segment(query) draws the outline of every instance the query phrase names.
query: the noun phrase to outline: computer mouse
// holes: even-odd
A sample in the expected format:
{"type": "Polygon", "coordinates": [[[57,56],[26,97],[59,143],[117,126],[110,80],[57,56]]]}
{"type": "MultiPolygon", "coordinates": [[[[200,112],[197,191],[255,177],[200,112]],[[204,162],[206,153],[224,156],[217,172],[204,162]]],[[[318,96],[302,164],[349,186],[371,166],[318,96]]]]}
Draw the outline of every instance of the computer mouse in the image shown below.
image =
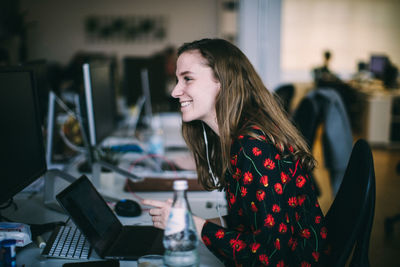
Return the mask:
{"type": "Polygon", "coordinates": [[[142,211],[141,207],[136,201],[129,199],[120,199],[116,204],[114,208],[115,211],[118,216],[127,217],[133,217],[140,216],[142,211]]]}

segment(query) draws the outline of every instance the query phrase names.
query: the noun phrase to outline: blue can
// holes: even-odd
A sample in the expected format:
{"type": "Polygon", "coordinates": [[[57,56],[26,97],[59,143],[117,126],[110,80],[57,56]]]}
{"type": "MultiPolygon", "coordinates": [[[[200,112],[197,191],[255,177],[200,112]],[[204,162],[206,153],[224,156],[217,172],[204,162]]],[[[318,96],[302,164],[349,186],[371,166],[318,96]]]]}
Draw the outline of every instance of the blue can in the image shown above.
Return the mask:
{"type": "Polygon", "coordinates": [[[1,249],[0,257],[0,266],[3,267],[15,267],[16,265],[16,241],[17,240],[7,239],[0,242],[0,251],[1,249]]]}

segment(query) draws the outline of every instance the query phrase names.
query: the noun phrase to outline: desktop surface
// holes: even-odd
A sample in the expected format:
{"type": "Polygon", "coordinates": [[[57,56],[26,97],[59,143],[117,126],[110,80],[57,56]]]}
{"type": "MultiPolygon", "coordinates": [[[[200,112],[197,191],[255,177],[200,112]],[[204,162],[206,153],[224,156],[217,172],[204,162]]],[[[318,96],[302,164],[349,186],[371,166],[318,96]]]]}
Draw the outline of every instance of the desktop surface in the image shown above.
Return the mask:
{"type": "MultiPolygon", "coordinates": [[[[18,207],[16,211],[13,206],[12,206],[2,211],[2,215],[15,221],[26,223],[38,223],[36,224],[58,221],[66,221],[68,217],[67,215],[47,208],[43,205],[43,199],[41,194],[32,195],[31,193],[22,192],[15,197],[15,202],[18,207]]],[[[51,267],[55,266],[59,267],[66,263],[86,262],[87,260],[68,260],[48,258],[41,255],[43,249],[39,248],[34,241],[26,246],[17,250],[17,266],[28,266],[32,267],[41,266],[51,267]]],[[[210,252],[208,250],[202,242],[200,242],[199,249],[201,261],[200,266],[208,267],[219,266],[223,266],[223,264],[210,252]]],[[[152,221],[148,212],[144,212],[140,217],[118,217],[123,225],[151,225],[152,221]]],[[[129,266],[133,267],[137,266],[137,261],[120,261],[120,266],[129,266]]],[[[88,261],[97,261],[102,260],[93,250],[88,261]]],[[[42,235],[45,241],[50,236],[51,232],[42,235]]]]}

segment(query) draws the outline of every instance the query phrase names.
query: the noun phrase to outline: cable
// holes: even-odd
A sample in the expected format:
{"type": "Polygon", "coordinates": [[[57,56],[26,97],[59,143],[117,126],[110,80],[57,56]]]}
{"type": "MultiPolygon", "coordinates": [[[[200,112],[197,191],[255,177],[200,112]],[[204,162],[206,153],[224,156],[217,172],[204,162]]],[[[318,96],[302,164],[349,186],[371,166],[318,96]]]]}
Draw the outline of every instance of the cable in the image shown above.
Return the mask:
{"type": "MultiPolygon", "coordinates": [[[[203,134],[205,143],[206,151],[206,156],[209,170],[209,174],[210,174],[213,180],[214,185],[217,186],[218,182],[217,178],[215,177],[211,168],[211,167],[209,159],[208,142],[207,135],[205,129],[204,124],[202,121],[203,134]]],[[[220,211],[219,206],[220,206],[219,203],[218,195],[216,193],[216,207],[221,224],[222,227],[225,227],[225,224],[220,211]]]]}
{"type": "Polygon", "coordinates": [[[70,109],[57,95],[55,95],[55,99],[56,101],[63,110],[69,114],[67,115],[69,115],[75,118],[76,119],[81,119],[82,121],[82,117],[75,112],[70,109]]]}

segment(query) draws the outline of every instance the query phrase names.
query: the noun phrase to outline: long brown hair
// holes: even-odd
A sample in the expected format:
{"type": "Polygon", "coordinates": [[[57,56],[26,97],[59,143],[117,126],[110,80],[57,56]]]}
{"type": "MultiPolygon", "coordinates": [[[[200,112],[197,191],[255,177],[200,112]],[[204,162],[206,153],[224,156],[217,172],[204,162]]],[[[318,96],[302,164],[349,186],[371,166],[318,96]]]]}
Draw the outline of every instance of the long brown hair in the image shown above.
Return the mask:
{"type": "Polygon", "coordinates": [[[304,139],[288,118],[281,107],[266,87],[248,59],[236,46],[223,39],[204,39],[184,44],[178,49],[178,56],[185,52],[196,50],[200,52],[213,72],[215,79],[220,82],[221,87],[216,99],[216,112],[219,136],[204,124],[206,129],[210,162],[210,166],[214,174],[220,182],[215,186],[209,172],[203,135],[202,121],[182,122],[182,134],[189,148],[193,153],[197,168],[198,179],[206,190],[222,189],[226,186],[225,177],[226,171],[231,171],[230,164],[230,151],[232,139],[240,135],[248,134],[258,138],[251,127],[257,127],[262,130],[273,144],[281,150],[283,156],[292,155],[295,159],[299,159],[303,167],[310,171],[315,167],[315,161],[304,139]]]}

